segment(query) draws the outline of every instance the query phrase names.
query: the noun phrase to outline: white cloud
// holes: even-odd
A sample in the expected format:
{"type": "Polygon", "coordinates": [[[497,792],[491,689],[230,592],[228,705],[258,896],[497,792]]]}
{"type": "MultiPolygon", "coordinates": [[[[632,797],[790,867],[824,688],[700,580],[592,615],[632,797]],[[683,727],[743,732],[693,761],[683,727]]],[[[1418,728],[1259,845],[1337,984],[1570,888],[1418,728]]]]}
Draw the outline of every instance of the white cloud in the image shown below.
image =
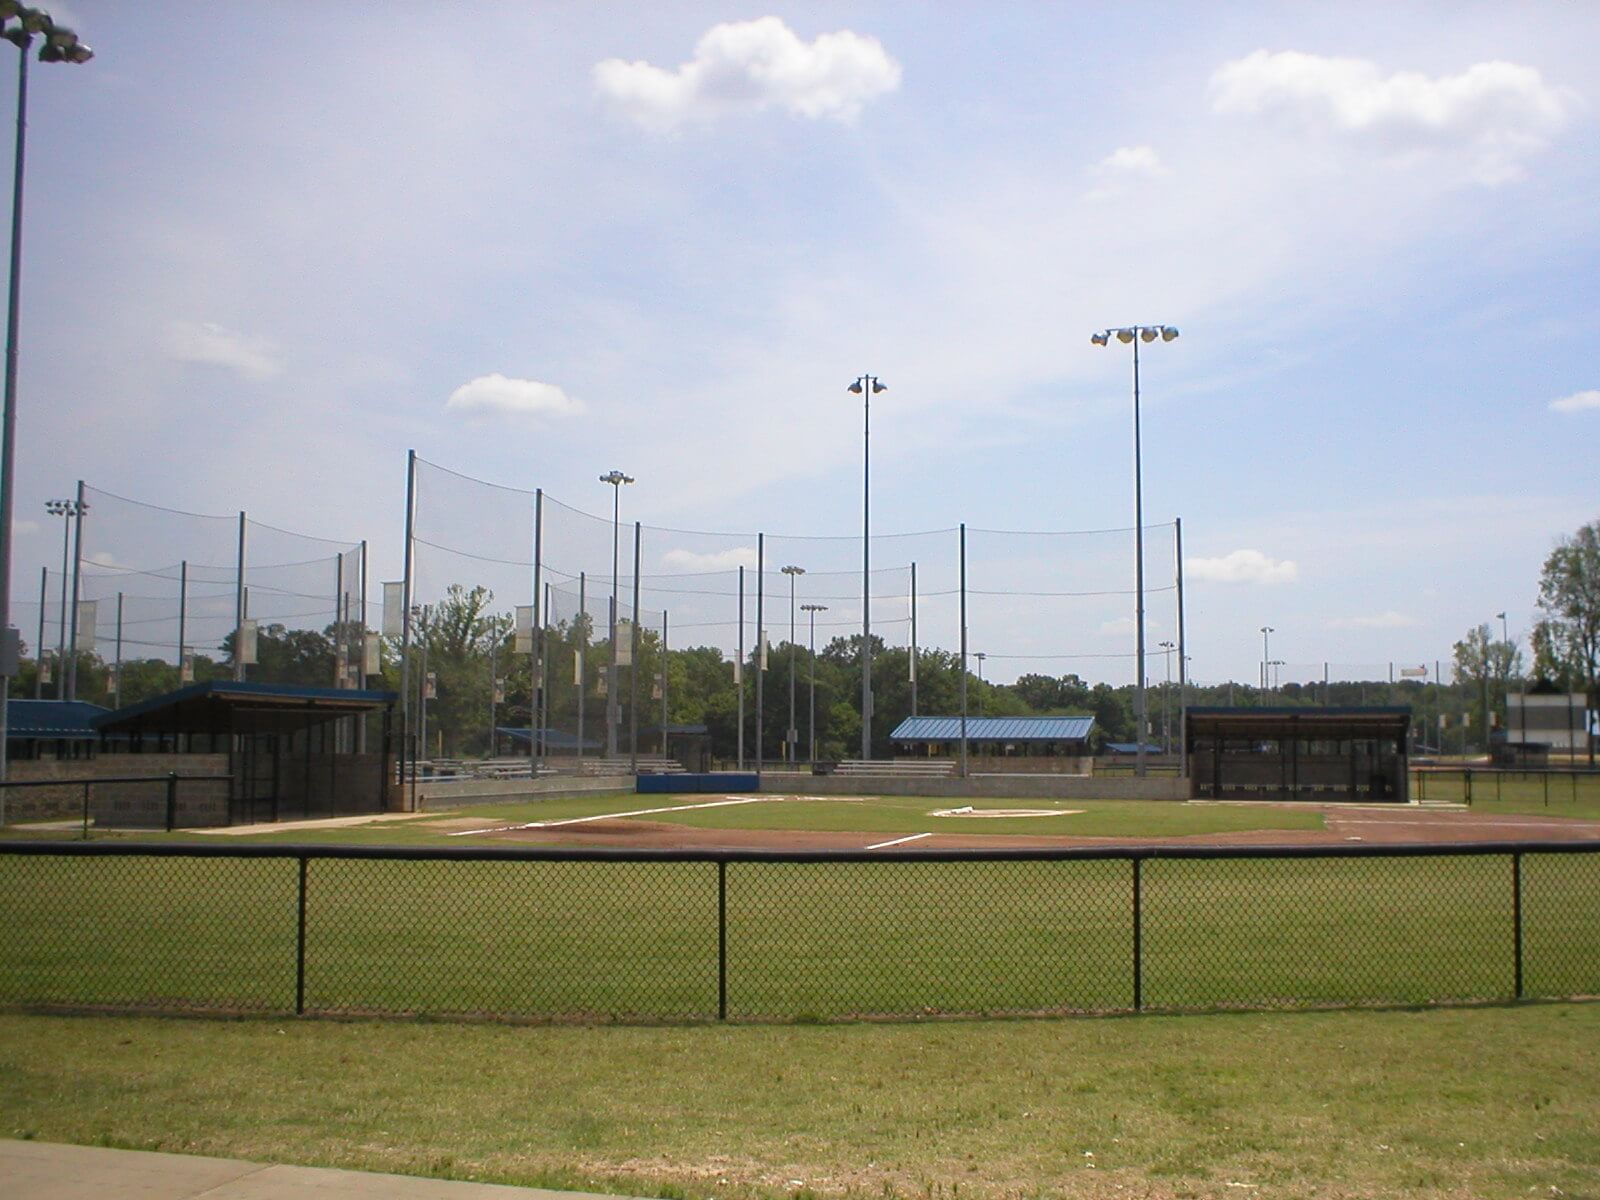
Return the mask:
{"type": "Polygon", "coordinates": [[[1567,413],[1600,408],[1600,389],[1588,389],[1550,402],[1549,407],[1552,411],[1567,413]]]}
{"type": "Polygon", "coordinates": [[[582,402],[568,395],[558,386],[534,380],[510,378],[498,373],[476,378],[457,388],[447,400],[445,408],[474,418],[493,417],[532,418],[542,416],[573,416],[585,411],[582,402]]]}
{"type": "Polygon", "coordinates": [[[1190,558],[1185,560],[1185,569],[1192,578],[1212,582],[1274,584],[1294,582],[1298,576],[1298,566],[1293,560],[1275,560],[1255,549],[1238,549],[1224,556],[1212,558],[1190,558]]]}
{"type": "Polygon", "coordinates": [[[754,569],[758,564],[758,556],[754,547],[743,546],[716,552],[702,553],[681,549],[668,550],[661,558],[665,566],[688,572],[703,573],[730,570],[743,566],[754,569]]]}
{"type": "Polygon", "coordinates": [[[1513,181],[1523,174],[1519,160],[1546,147],[1576,104],[1572,92],[1546,84],[1538,69],[1504,61],[1480,62],[1458,74],[1434,77],[1404,70],[1384,77],[1372,60],[1260,50],[1219,67],[1209,82],[1214,113],[1275,117],[1310,132],[1328,132],[1373,140],[1390,150],[1459,149],[1469,153],[1474,178],[1487,185],[1513,181]]]}
{"type": "Polygon", "coordinates": [[[231,331],[215,323],[175,320],[168,326],[168,351],[173,358],[181,362],[227,367],[249,379],[263,380],[279,374],[283,367],[274,347],[268,340],[231,331]]]}
{"type": "Polygon", "coordinates": [[[1159,177],[1170,173],[1153,148],[1147,145],[1120,147],[1098,164],[1098,170],[1151,177],[1159,177]]]}
{"type": "Polygon", "coordinates": [[[780,18],[769,16],[750,21],[718,24],[705,33],[695,47],[694,58],[671,72],[642,61],[604,60],[593,68],[597,89],[640,125],[668,130],[689,119],[707,119],[728,111],[757,111],[772,107],[812,119],[854,120],[865,103],[900,86],[901,68],[876,39],[844,30],[803,42],[780,18]]]}
{"type": "Polygon", "coordinates": [[[1341,629],[1384,629],[1403,628],[1417,626],[1419,622],[1417,618],[1392,610],[1373,615],[1332,619],[1327,622],[1328,628],[1341,629]]]}

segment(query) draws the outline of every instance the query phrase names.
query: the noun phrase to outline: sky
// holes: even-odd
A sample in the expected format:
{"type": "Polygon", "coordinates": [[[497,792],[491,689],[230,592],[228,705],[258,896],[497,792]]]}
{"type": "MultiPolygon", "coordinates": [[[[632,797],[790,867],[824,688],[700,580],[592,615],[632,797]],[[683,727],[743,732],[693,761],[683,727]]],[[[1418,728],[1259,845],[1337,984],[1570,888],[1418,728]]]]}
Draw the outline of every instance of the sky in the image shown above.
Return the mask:
{"type": "MultiPolygon", "coordinates": [[[[20,601],[61,544],[43,503],[76,483],[180,510],[249,516],[286,529],[370,543],[374,581],[400,572],[407,450],[449,469],[607,515],[611,467],[633,474],[623,519],[680,529],[850,536],[861,526],[862,404],[844,388],[864,372],[889,384],[872,405],[873,533],[933,529],[1090,530],[1134,523],[1130,351],[1090,345],[1092,331],[1143,322],[1182,330],[1141,350],[1142,495],[1149,524],[1183,518],[1190,670],[1201,681],[1257,679],[1265,624],[1288,674],[1332,664],[1431,664],[1480,621],[1527,642],[1541,563],[1557,539],[1597,516],[1600,148],[1592,67],[1600,10],[1588,4],[1143,4],[1116,10],[1081,4],[138,4],[75,0],[52,11],[96,49],[86,66],[34,65],[30,78],[21,322],[14,589],[20,601]]],[[[1021,650],[1068,643],[1024,614],[991,608],[977,642],[1021,650]]],[[[1036,669],[1119,680],[1122,663],[1017,658],[991,665],[991,679],[1036,669]]],[[[1095,642],[1125,649],[1132,622],[1093,615],[1095,642]]],[[[1151,600],[1151,645],[1174,632],[1165,608],[1151,600]]],[[[1130,588],[1128,567],[1094,586],[1130,588]]]]}

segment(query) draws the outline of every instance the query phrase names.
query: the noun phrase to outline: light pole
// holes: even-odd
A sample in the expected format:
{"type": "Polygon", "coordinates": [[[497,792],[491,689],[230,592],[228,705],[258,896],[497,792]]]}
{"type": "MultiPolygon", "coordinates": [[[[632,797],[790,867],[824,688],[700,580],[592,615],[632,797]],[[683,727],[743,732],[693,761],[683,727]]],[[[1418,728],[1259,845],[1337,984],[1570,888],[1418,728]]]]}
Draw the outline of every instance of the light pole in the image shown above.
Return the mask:
{"type": "Polygon", "coordinates": [[[67,699],[67,671],[68,581],[70,538],[73,521],[90,506],[75,500],[50,500],[45,503],[47,514],[64,518],[61,590],[61,599],[59,613],[57,699],[67,699]]]}
{"type": "Polygon", "coordinates": [[[862,375],[850,384],[847,391],[863,397],[863,608],[861,732],[861,759],[871,759],[871,730],[872,708],[870,618],[870,397],[887,389],[876,376],[862,375]]]}
{"type": "Polygon", "coordinates": [[[1270,634],[1275,631],[1274,627],[1264,626],[1259,629],[1263,636],[1263,654],[1261,676],[1261,686],[1264,704],[1269,688],[1269,664],[1270,660],[1269,641],[1270,634]]]}
{"type": "Polygon", "coordinates": [[[782,573],[790,577],[791,585],[791,650],[788,727],[786,737],[786,748],[789,765],[794,766],[797,760],[797,734],[795,706],[796,656],[795,603],[795,590],[797,577],[805,573],[805,569],[794,565],[788,565],[781,568],[782,573]]]}
{"type": "Polygon", "coordinates": [[[1163,738],[1164,754],[1171,756],[1170,725],[1170,705],[1172,652],[1175,647],[1174,641],[1166,640],[1157,644],[1163,649],[1166,668],[1166,681],[1163,693],[1163,738]]]}
{"type": "Polygon", "coordinates": [[[984,693],[982,688],[983,678],[983,664],[988,656],[986,652],[974,652],[973,656],[977,661],[977,680],[980,686],[978,692],[979,715],[982,716],[984,712],[984,693]]]}
{"type": "Polygon", "coordinates": [[[815,723],[815,629],[816,613],[828,610],[826,605],[810,603],[801,606],[803,611],[807,611],[810,616],[810,633],[809,638],[810,646],[809,753],[810,762],[815,766],[816,760],[815,723]]]}
{"type": "Polygon", "coordinates": [[[1142,530],[1142,472],[1140,414],[1139,342],[1152,343],[1158,338],[1168,343],[1179,336],[1178,328],[1166,325],[1135,325],[1104,330],[1091,335],[1092,345],[1107,346],[1112,337],[1133,347],[1133,405],[1134,427],[1136,575],[1136,723],[1136,776],[1145,777],[1145,742],[1147,719],[1145,676],[1144,564],[1142,530]]]}
{"type": "Polygon", "coordinates": [[[632,484],[635,480],[621,471],[615,469],[599,477],[600,482],[612,485],[614,489],[613,546],[609,626],[609,666],[607,684],[607,757],[614,760],[617,756],[617,729],[619,712],[618,648],[617,639],[620,508],[620,487],[626,484],[632,484]]]}
{"type": "MultiPolygon", "coordinates": [[[[16,673],[20,639],[11,622],[11,575],[14,505],[15,426],[18,352],[21,239],[23,205],[28,55],[34,36],[44,37],[39,53],[40,62],[86,63],[94,52],[68,28],[56,26],[46,12],[21,6],[13,0],[0,0],[0,34],[19,48],[19,65],[13,186],[3,415],[0,419],[0,781],[6,776],[7,702],[11,677],[16,673]]],[[[4,824],[4,799],[0,792],[0,825],[4,824]]]]}

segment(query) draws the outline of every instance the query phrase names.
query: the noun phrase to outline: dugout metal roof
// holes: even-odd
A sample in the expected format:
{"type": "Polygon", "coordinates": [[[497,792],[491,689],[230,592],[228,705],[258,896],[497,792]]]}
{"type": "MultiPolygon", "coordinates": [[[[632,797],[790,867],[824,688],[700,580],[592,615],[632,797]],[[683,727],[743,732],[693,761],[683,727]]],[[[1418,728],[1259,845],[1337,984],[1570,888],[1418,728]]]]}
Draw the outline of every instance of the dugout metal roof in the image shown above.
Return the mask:
{"type": "Polygon", "coordinates": [[[38,700],[14,698],[8,701],[7,739],[88,740],[98,736],[94,724],[96,718],[108,714],[110,710],[88,702],[71,700],[38,700]]]}
{"type": "Polygon", "coordinates": [[[1332,740],[1375,738],[1403,739],[1411,721],[1410,706],[1349,706],[1315,707],[1275,706],[1254,708],[1202,707],[1188,707],[1185,716],[1185,731],[1192,744],[1195,737],[1272,738],[1294,738],[1332,740]]]}
{"type": "MultiPolygon", "coordinates": [[[[1086,716],[1016,717],[969,717],[965,721],[967,741],[1036,742],[1086,741],[1093,727],[1095,718],[1086,716]]],[[[889,736],[892,741],[956,742],[962,738],[961,717],[918,716],[905,719],[889,736]]]]}
{"type": "Polygon", "coordinates": [[[399,699],[395,692],[212,680],[190,685],[98,717],[93,723],[100,733],[223,734],[289,733],[337,719],[391,706],[399,699]]]}

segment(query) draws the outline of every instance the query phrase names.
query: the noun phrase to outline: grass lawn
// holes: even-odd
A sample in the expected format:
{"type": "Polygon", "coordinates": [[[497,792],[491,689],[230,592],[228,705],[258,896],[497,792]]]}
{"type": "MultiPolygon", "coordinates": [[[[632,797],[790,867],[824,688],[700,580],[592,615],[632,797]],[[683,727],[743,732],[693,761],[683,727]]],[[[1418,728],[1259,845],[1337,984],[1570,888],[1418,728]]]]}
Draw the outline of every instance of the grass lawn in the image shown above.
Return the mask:
{"type": "Polygon", "coordinates": [[[877,1200],[1042,1197],[1460,1197],[1595,1196],[1600,1183],[1600,1003],[1478,1009],[767,1027],[530,1027],[381,1022],[0,1016],[0,1135],[676,1198],[871,1197],[877,1200]]]}
{"type": "MultiPolygon", "coordinates": [[[[869,796],[858,800],[820,799],[799,801],[775,798],[767,802],[657,814],[643,819],[702,828],[847,831],[891,836],[936,830],[997,836],[1054,833],[1091,837],[1165,837],[1265,829],[1297,830],[1322,828],[1321,814],[1304,808],[1116,800],[1061,801],[988,799],[970,801],[974,808],[1060,810],[1063,816],[1020,818],[931,817],[931,812],[970,803],[959,799],[869,796]]],[[[631,791],[520,803],[470,805],[437,813],[440,818],[474,818],[489,827],[703,803],[720,799],[714,795],[637,795],[631,791]]],[[[401,845],[461,845],[469,842],[423,820],[394,820],[340,828],[275,830],[246,836],[253,842],[296,844],[401,845]]],[[[160,832],[123,833],[91,830],[92,839],[129,838],[144,841],[221,841],[217,835],[160,832]]],[[[34,830],[26,825],[7,827],[5,837],[68,839],[78,836],[74,829],[34,830]]]]}
{"type": "MultiPolygon", "coordinates": [[[[1546,777],[1529,774],[1510,773],[1503,775],[1476,770],[1472,773],[1471,804],[1475,811],[1572,817],[1600,821],[1600,776],[1555,775],[1546,777]]],[[[1412,798],[1425,797],[1429,800],[1465,801],[1467,797],[1466,774],[1454,772],[1443,773],[1425,772],[1420,788],[1413,774],[1412,798]]]]}

